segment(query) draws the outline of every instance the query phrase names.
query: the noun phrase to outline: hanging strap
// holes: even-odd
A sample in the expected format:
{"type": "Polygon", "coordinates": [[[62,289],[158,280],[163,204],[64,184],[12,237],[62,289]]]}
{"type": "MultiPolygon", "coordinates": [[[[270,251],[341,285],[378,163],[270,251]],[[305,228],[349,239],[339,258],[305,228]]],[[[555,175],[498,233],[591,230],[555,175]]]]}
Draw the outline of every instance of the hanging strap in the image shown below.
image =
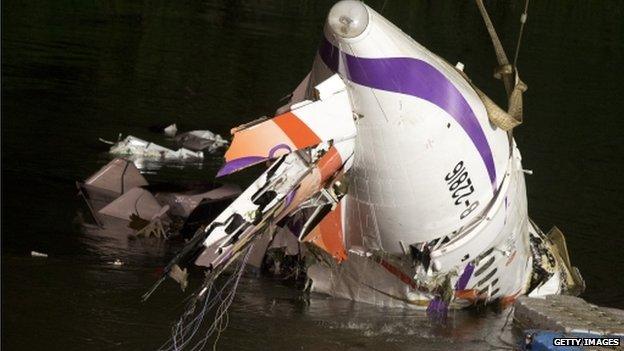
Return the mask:
{"type": "Polygon", "coordinates": [[[496,31],[484,5],[483,0],[475,0],[482,16],[492,42],[499,66],[494,70],[494,77],[503,81],[508,99],[508,106],[507,113],[503,110],[480,90],[476,89],[477,92],[485,106],[491,121],[499,127],[507,131],[522,123],[523,119],[523,101],[522,94],[529,88],[519,77],[516,65],[525,22],[527,18],[528,0],[525,1],[525,7],[524,12],[521,17],[521,26],[515,53],[514,56],[514,65],[510,63],[496,31]]]}
{"type": "Polygon", "coordinates": [[[482,16],[491,39],[495,52],[499,66],[495,70],[494,76],[498,79],[502,79],[508,96],[511,94],[513,83],[512,78],[513,68],[510,63],[500,40],[482,0],[476,0],[477,5],[482,16]]]}

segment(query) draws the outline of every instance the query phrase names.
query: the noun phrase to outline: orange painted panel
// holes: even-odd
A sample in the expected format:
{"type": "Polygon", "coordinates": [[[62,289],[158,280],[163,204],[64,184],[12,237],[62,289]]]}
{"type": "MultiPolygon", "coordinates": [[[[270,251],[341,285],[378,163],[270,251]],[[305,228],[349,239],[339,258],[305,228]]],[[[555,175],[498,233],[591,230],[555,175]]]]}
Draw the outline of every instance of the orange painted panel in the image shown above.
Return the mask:
{"type": "Polygon", "coordinates": [[[305,240],[314,244],[330,254],[336,261],[341,262],[347,259],[347,253],[344,244],[342,226],[341,207],[339,204],[334,210],[330,211],[312,231],[305,240]]]}
{"type": "MultiPolygon", "coordinates": [[[[268,157],[270,150],[277,145],[284,144],[292,149],[296,148],[294,144],[282,129],[275,124],[271,119],[255,126],[240,131],[234,134],[232,142],[225,155],[226,162],[245,157],[253,156],[264,157],[268,157]]],[[[275,153],[274,157],[284,154],[286,150],[282,149],[279,153],[275,153]]]]}
{"type": "Polygon", "coordinates": [[[336,148],[332,146],[327,152],[327,153],[320,158],[318,162],[318,168],[321,174],[321,182],[325,181],[331,176],[341,167],[343,162],[341,157],[336,148]]]}
{"type": "Polygon", "coordinates": [[[298,150],[300,149],[319,144],[321,140],[309,127],[294,114],[291,112],[287,112],[272,119],[294,143],[298,150]]]}

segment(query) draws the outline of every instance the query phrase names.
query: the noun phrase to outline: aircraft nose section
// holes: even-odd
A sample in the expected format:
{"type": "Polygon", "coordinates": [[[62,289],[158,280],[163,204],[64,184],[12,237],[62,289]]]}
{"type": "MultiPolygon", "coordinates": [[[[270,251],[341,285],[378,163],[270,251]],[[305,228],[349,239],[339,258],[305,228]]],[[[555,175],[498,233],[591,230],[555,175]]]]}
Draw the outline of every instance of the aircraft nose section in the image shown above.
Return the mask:
{"type": "Polygon", "coordinates": [[[361,1],[355,0],[344,0],[335,4],[330,10],[327,21],[329,26],[335,34],[343,38],[355,38],[364,32],[369,23],[369,13],[365,5],[361,1]]]}

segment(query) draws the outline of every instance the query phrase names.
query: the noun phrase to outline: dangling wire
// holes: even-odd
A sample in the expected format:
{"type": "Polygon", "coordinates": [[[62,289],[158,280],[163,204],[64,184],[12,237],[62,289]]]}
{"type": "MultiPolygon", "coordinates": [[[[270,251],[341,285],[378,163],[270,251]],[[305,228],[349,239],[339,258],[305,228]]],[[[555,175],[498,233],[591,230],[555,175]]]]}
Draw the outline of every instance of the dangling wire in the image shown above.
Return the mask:
{"type": "Polygon", "coordinates": [[[247,250],[243,257],[239,260],[239,264],[225,282],[221,285],[220,289],[215,289],[215,279],[208,279],[206,282],[192,298],[178,322],[173,325],[171,338],[158,349],[160,351],[176,351],[187,350],[191,351],[202,350],[211,337],[216,334],[217,337],[213,346],[214,349],[221,333],[226,329],[229,320],[227,312],[232,303],[239,283],[242,276],[248,259],[253,247],[253,243],[247,250]],[[199,336],[200,328],[211,311],[214,311],[214,316],[210,325],[203,331],[203,335],[199,336]],[[200,340],[195,340],[197,335],[200,340]]]}
{"type": "Polygon", "coordinates": [[[381,14],[383,14],[383,12],[385,8],[388,1],[389,0],[385,0],[381,8],[380,13],[381,14]]]}
{"type": "Polygon", "coordinates": [[[518,36],[517,43],[514,56],[513,64],[514,70],[515,68],[516,70],[518,57],[522,39],[524,29],[526,21],[528,16],[528,12],[529,0],[525,0],[525,4],[524,11],[521,16],[520,19],[521,27],[520,25],[520,30],[518,36]]]}

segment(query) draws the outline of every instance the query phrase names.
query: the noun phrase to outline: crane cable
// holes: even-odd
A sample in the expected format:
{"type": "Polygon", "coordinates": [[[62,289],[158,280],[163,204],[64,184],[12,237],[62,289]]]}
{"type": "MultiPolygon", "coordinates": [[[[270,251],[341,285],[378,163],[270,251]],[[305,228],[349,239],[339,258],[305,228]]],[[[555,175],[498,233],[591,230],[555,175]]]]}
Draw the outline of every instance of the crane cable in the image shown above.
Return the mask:
{"type": "Polygon", "coordinates": [[[525,0],[524,12],[522,14],[520,18],[520,23],[521,23],[517,41],[515,52],[514,56],[513,67],[517,67],[517,64],[519,52],[523,35],[523,33],[526,21],[528,16],[528,12],[529,0],[525,0]]]}

